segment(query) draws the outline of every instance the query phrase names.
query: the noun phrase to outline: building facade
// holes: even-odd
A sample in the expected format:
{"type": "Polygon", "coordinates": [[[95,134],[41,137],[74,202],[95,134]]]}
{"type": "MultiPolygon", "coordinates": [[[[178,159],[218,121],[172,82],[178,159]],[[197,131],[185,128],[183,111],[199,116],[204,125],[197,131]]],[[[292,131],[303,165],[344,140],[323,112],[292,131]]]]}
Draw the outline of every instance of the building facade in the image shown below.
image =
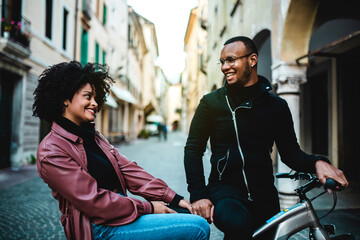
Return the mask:
{"type": "Polygon", "coordinates": [[[167,125],[174,131],[179,130],[180,125],[181,123],[182,101],[182,84],[180,83],[176,83],[178,84],[173,84],[168,86],[168,90],[166,92],[166,97],[163,99],[166,99],[166,115],[164,116],[167,116],[166,121],[167,125]]]}
{"type": "Polygon", "coordinates": [[[199,6],[191,10],[184,40],[184,51],[186,52],[185,69],[182,75],[183,90],[185,99],[184,100],[186,108],[182,111],[186,113],[186,118],[182,124],[182,129],[186,132],[189,130],[190,124],[195,112],[196,108],[204,94],[208,93],[207,80],[207,63],[206,59],[207,55],[207,40],[206,21],[207,15],[205,1],[199,1],[199,6]]]}
{"type": "Polygon", "coordinates": [[[43,1],[1,0],[1,29],[0,46],[1,100],[1,133],[2,139],[0,167],[11,167],[16,169],[27,163],[36,157],[36,152],[40,137],[41,126],[45,123],[40,124],[39,120],[32,116],[33,93],[37,85],[37,78],[44,69],[59,62],[72,60],[74,53],[74,18],[76,6],[71,0],[54,1],[43,1]]]}
{"type": "MultiPolygon", "coordinates": [[[[115,145],[121,140],[136,138],[144,124],[144,113],[143,92],[144,76],[148,76],[145,81],[156,82],[156,71],[155,62],[157,55],[157,44],[154,26],[148,21],[141,22],[142,17],[133,12],[125,0],[45,0],[41,1],[33,0],[1,0],[0,69],[0,135],[1,139],[0,160],[0,168],[10,167],[16,169],[36,160],[36,153],[39,142],[50,130],[50,124],[42,121],[32,116],[33,93],[37,85],[38,76],[49,66],[66,61],[76,60],[84,64],[88,62],[95,62],[109,66],[111,76],[115,81],[103,110],[98,115],[96,121],[96,128],[115,145]]],[[[154,92],[149,92],[147,99],[157,99],[154,92]]]]}
{"type": "Polygon", "coordinates": [[[159,55],[156,32],[155,31],[155,25],[151,22],[145,18],[138,15],[138,16],[143,33],[147,48],[147,51],[143,59],[143,64],[142,89],[142,105],[144,108],[144,116],[145,118],[154,111],[159,113],[159,106],[157,97],[156,92],[156,85],[157,71],[156,60],[159,55]]]}
{"type": "Polygon", "coordinates": [[[79,35],[77,40],[78,45],[76,58],[83,64],[90,62],[95,62],[108,65],[110,71],[110,75],[115,81],[112,87],[105,106],[98,116],[96,122],[96,127],[108,140],[114,144],[118,143],[125,139],[133,138],[136,134],[134,127],[133,114],[137,100],[130,91],[132,85],[128,77],[128,60],[127,56],[128,48],[128,6],[126,0],[119,1],[107,0],[98,0],[94,1],[82,1],[78,7],[83,10],[79,12],[79,35]]]}

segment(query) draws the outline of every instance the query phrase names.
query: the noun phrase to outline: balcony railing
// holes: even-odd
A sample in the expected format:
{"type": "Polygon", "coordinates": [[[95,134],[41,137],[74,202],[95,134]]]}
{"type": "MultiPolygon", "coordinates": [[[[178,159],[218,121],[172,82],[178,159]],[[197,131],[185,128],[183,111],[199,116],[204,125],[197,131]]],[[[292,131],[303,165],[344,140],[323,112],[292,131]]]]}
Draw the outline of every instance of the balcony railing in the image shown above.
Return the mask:
{"type": "Polygon", "coordinates": [[[2,18],[1,21],[1,37],[6,38],[21,45],[25,48],[29,49],[30,39],[30,25],[31,25],[30,21],[23,17],[22,16],[20,21],[11,20],[2,18]]]}

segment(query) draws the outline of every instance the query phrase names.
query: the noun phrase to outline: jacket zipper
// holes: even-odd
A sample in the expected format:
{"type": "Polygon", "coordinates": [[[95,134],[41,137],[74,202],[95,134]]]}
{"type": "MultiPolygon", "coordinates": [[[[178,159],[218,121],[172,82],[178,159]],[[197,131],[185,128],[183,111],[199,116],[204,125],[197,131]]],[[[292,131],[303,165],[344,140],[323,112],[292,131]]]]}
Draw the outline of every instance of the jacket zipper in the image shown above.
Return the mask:
{"type": "Polygon", "coordinates": [[[235,130],[236,137],[237,141],[238,148],[242,161],[242,173],[244,180],[245,185],[247,190],[248,199],[249,201],[253,201],[253,198],[252,200],[250,192],[249,190],[248,183],[245,171],[244,169],[245,165],[245,161],[242,149],[241,148],[240,142],[239,140],[238,131],[235,114],[236,110],[241,108],[250,109],[251,107],[244,106],[240,106],[234,109],[234,112],[232,109],[229,102],[227,95],[225,95],[225,96],[227,103],[228,106],[232,114],[232,118],[235,130]]]}
{"type": "Polygon", "coordinates": [[[222,175],[224,172],[227,165],[228,160],[229,156],[229,153],[230,149],[228,149],[226,155],[222,158],[218,160],[217,165],[217,170],[219,174],[219,178],[218,179],[220,182],[222,179],[222,175]],[[220,162],[224,160],[225,158],[225,163],[223,168],[221,172],[220,170],[220,162]]]}

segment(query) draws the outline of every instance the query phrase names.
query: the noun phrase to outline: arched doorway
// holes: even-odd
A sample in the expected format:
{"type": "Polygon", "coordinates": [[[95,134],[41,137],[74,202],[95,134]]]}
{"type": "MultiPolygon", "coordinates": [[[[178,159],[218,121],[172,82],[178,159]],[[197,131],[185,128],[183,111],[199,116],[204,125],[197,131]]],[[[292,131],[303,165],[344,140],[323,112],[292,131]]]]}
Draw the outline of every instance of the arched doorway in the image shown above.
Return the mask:
{"type": "Polygon", "coordinates": [[[302,99],[301,104],[302,114],[302,128],[303,142],[306,150],[315,153],[329,156],[333,163],[335,165],[344,171],[349,181],[356,184],[351,184],[360,189],[360,177],[358,173],[360,169],[360,163],[356,159],[358,146],[360,146],[360,128],[358,124],[360,120],[360,108],[356,107],[360,105],[360,98],[357,90],[360,86],[360,82],[357,77],[357,69],[360,64],[360,19],[355,6],[350,4],[340,5],[335,1],[329,1],[320,4],[314,26],[309,45],[307,77],[308,82],[301,87],[302,99]]]}
{"type": "Polygon", "coordinates": [[[257,67],[258,75],[264,76],[266,78],[272,83],[271,70],[272,61],[271,56],[271,40],[270,31],[268,30],[263,30],[257,34],[253,39],[254,42],[258,50],[258,62],[257,67]]]}

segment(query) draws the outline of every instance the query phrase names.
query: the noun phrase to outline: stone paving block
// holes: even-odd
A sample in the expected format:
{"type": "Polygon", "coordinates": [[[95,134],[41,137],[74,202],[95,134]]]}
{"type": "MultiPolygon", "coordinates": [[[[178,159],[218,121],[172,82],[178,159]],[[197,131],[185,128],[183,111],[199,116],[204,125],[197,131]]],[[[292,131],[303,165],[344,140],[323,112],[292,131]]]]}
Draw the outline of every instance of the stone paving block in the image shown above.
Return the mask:
{"type": "Polygon", "coordinates": [[[60,213],[57,201],[51,196],[51,191],[43,181],[38,177],[6,190],[0,191],[0,239],[29,239],[44,240],[48,239],[52,235],[57,237],[53,239],[66,239],[60,221],[60,213]]]}

